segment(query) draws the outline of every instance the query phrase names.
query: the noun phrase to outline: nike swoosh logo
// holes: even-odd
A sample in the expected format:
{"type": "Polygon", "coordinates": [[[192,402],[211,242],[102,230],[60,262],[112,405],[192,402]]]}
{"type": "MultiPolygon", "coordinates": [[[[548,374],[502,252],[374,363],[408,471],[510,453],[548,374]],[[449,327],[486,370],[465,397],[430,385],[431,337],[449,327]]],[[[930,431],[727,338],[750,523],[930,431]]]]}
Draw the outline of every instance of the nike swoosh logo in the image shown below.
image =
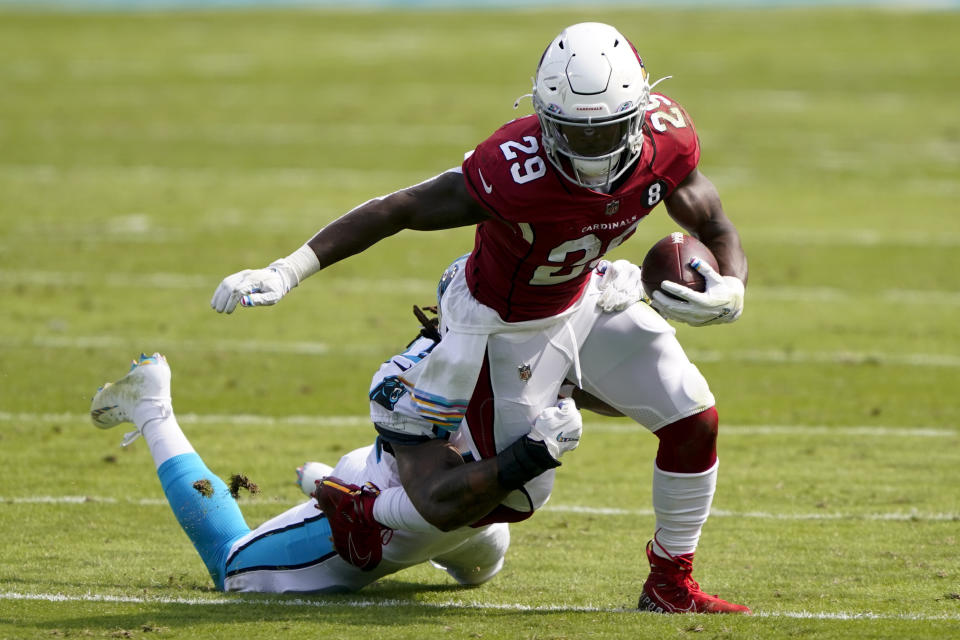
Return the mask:
{"type": "Polygon", "coordinates": [[[669,610],[675,612],[696,612],[694,599],[691,598],[689,606],[685,608],[682,608],[672,605],[665,599],[661,595],[657,593],[655,588],[651,588],[651,594],[663,605],[669,610]]]}
{"type": "Polygon", "coordinates": [[[367,555],[361,556],[353,541],[352,533],[348,533],[348,548],[351,561],[355,566],[362,567],[370,560],[372,553],[368,551],[367,555]]]}
{"type": "Polygon", "coordinates": [[[486,193],[488,194],[492,193],[493,187],[490,185],[488,185],[484,178],[480,169],[478,169],[478,174],[480,178],[483,187],[486,193]]]}

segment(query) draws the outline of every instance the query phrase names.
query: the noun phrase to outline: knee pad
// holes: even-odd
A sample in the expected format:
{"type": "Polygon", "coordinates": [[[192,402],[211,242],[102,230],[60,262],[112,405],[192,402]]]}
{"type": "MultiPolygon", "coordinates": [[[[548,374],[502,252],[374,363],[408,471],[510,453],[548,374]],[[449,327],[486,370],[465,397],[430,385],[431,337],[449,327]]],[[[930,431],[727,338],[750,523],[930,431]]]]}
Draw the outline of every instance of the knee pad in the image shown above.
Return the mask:
{"type": "Polygon", "coordinates": [[[719,422],[716,408],[712,407],[706,410],[681,419],[665,426],[655,432],[660,441],[656,461],[657,465],[661,470],[679,473],[698,473],[710,469],[717,460],[716,444],[719,422]]]}

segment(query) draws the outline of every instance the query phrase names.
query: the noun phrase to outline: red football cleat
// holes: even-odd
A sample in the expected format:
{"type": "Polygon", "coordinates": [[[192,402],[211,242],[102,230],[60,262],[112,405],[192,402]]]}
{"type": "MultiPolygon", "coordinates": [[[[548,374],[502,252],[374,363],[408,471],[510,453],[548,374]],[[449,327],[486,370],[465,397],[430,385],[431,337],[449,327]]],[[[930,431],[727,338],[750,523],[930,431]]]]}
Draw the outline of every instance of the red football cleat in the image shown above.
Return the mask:
{"type": "Polygon", "coordinates": [[[329,520],[334,548],[345,561],[365,571],[373,570],[382,560],[382,547],[392,538],[393,530],[383,526],[373,518],[373,504],[380,491],[377,486],[369,482],[361,487],[346,483],[332,476],[328,476],[316,482],[318,506],[329,520]]]}
{"type": "Polygon", "coordinates": [[[656,555],[653,550],[654,539],[648,542],[646,551],[651,570],[643,588],[637,609],[662,613],[734,613],[751,614],[749,607],[728,602],[716,596],[704,593],[697,582],[692,577],[693,554],[685,554],[667,559],[656,555]]]}

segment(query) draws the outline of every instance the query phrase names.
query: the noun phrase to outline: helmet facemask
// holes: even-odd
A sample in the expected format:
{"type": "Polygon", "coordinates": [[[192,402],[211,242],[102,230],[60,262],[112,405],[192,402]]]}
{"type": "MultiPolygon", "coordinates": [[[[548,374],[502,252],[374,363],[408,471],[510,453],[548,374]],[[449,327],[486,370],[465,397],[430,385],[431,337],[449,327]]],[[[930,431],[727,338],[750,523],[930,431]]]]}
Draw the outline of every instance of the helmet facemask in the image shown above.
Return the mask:
{"type": "Polygon", "coordinates": [[[581,119],[569,118],[551,113],[545,108],[541,108],[535,96],[534,103],[541,125],[544,149],[552,163],[563,176],[578,185],[593,189],[604,190],[628,170],[640,153],[642,142],[642,110],[636,106],[624,112],[611,116],[581,119]]]}

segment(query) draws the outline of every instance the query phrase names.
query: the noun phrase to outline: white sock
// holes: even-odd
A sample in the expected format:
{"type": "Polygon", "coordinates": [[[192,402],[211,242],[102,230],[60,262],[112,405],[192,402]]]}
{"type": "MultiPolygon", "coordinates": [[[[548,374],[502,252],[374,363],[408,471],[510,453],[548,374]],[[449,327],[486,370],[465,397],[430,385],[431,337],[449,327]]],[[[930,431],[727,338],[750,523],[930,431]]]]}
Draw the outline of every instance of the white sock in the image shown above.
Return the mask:
{"type": "Polygon", "coordinates": [[[658,544],[654,544],[654,552],[665,558],[664,550],[674,556],[692,553],[696,550],[703,526],[707,520],[716,486],[717,473],[719,460],[711,468],[704,472],[689,474],[662,471],[654,464],[653,491],[653,504],[656,517],[656,539],[658,544]]]}
{"type": "Polygon", "coordinates": [[[150,400],[140,401],[135,408],[133,414],[134,422],[146,442],[157,468],[172,457],[186,453],[194,453],[194,449],[182,431],[173,412],[172,406],[168,401],[150,400]]]}
{"type": "Polygon", "coordinates": [[[439,529],[425,520],[416,509],[403,487],[393,487],[382,491],[374,502],[373,515],[377,522],[389,528],[417,532],[440,533],[439,529]]]}

